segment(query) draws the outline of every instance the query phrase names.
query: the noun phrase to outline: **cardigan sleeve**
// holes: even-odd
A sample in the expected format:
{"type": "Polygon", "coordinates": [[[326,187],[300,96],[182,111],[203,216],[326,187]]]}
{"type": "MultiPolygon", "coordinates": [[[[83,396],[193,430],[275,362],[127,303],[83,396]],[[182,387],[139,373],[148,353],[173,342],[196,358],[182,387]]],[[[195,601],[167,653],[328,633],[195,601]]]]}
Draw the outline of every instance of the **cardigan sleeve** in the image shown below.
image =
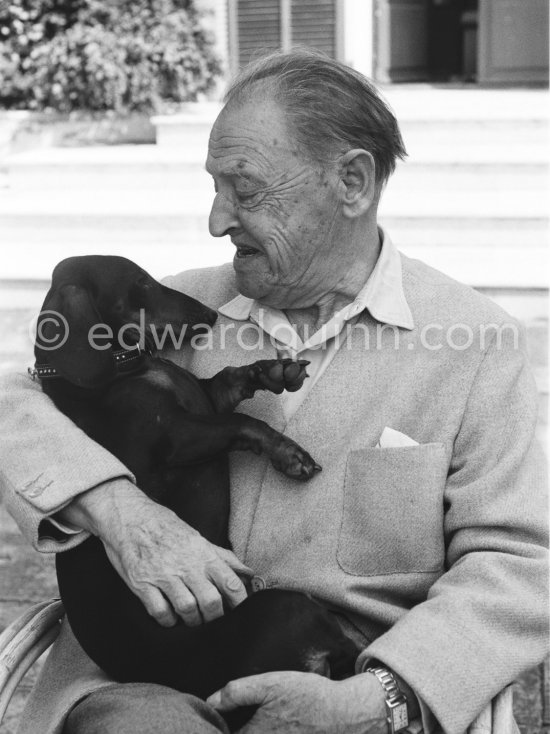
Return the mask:
{"type": "Polygon", "coordinates": [[[370,645],[367,653],[391,666],[416,691],[426,712],[425,732],[443,731],[447,734],[462,734],[490,700],[526,670],[540,662],[548,651],[548,595],[546,473],[543,454],[534,437],[537,417],[537,393],[524,349],[513,343],[512,335],[491,342],[475,375],[454,447],[445,493],[446,572],[435,582],[426,600],[411,609],[394,626],[370,645]]]}
{"type": "Polygon", "coordinates": [[[85,531],[64,533],[63,526],[50,522],[49,518],[68,504],[81,493],[110,481],[135,481],[133,475],[120,461],[91,439],[57,408],[40,387],[24,374],[4,375],[0,380],[0,493],[5,505],[25,536],[36,549],[45,552],[54,552],[72,547],[88,537],[85,531]]]}

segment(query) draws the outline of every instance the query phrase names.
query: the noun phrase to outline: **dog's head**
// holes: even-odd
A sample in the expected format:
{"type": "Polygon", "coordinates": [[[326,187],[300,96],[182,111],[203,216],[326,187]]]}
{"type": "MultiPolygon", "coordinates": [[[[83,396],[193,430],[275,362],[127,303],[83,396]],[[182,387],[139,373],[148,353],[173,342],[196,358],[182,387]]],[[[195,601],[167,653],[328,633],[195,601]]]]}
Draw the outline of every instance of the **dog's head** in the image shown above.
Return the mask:
{"type": "Polygon", "coordinates": [[[139,345],[153,351],[173,343],[177,345],[212,326],[216,320],[217,313],[191,297],[160,284],[135,263],[123,257],[107,256],[83,256],[67,258],[58,264],[53,273],[51,286],[38,317],[35,350],[36,362],[52,364],[60,375],[75,385],[92,388],[106,385],[116,374],[114,351],[139,345]]]}

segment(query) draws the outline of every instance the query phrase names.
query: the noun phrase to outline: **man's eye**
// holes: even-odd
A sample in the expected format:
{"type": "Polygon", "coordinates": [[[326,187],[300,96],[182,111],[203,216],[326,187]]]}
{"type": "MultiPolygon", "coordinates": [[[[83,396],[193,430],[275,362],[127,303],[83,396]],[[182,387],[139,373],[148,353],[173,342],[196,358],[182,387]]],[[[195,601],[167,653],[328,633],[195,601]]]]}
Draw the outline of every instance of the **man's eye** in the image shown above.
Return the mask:
{"type": "Polygon", "coordinates": [[[237,200],[242,203],[250,202],[254,200],[255,198],[259,197],[260,193],[258,192],[238,192],[237,190],[236,194],[237,200]]]}

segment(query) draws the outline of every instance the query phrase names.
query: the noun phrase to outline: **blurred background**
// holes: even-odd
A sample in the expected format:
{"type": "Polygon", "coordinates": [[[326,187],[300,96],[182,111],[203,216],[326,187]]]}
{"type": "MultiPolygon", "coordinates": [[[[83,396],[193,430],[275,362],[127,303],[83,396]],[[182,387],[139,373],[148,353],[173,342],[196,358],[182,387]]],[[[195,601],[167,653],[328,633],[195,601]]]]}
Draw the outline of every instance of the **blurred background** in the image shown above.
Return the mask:
{"type": "MultiPolygon", "coordinates": [[[[381,221],[399,248],[487,294],[524,323],[540,395],[539,435],[545,444],[547,423],[549,131],[548,0],[131,0],[0,0],[0,241],[4,255],[0,263],[0,371],[24,369],[33,362],[29,325],[43,300],[54,265],[63,258],[75,254],[118,254],[132,258],[157,278],[188,268],[224,263],[233,257],[230,241],[211,239],[206,228],[213,187],[204,169],[208,136],[229,77],[253,58],[273,50],[309,45],[345,62],[374,79],[398,117],[409,156],[390,181],[381,206],[381,221]]],[[[25,547],[12,523],[0,506],[0,629],[32,601],[56,594],[51,563],[25,547]]],[[[540,668],[521,681],[516,702],[522,734],[549,734],[548,680],[540,668]]],[[[12,733],[28,681],[0,732],[12,733]]]]}

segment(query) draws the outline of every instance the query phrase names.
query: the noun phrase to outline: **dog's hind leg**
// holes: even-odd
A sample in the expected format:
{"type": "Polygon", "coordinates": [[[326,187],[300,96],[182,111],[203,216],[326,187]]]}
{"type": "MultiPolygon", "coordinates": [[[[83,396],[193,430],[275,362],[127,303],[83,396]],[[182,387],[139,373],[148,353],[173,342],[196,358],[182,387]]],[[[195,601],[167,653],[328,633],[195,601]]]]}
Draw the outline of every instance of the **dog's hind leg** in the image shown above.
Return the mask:
{"type": "Polygon", "coordinates": [[[170,467],[194,465],[227,451],[238,450],[250,450],[257,454],[266,453],[269,457],[274,467],[289,477],[302,480],[310,479],[321,468],[306,451],[293,441],[272,428],[264,422],[242,414],[203,416],[182,413],[180,430],[172,417],[171,446],[165,457],[166,466],[170,467]]]}

